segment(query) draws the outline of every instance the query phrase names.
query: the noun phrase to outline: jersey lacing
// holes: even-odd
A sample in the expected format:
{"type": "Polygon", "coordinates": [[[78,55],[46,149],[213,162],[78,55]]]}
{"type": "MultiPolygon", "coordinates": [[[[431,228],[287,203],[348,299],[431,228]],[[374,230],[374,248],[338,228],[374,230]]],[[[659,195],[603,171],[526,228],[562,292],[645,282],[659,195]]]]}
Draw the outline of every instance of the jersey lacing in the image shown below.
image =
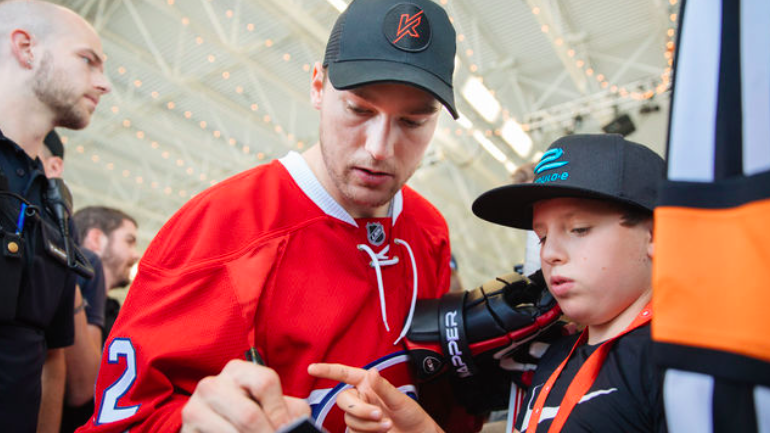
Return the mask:
{"type": "MultiPolygon", "coordinates": [[[[381,267],[392,265],[399,263],[399,258],[395,256],[391,258],[386,257],[389,251],[390,245],[382,249],[379,253],[375,253],[367,244],[358,244],[357,248],[366,252],[371,258],[369,265],[375,269],[377,279],[381,310],[382,319],[386,330],[390,332],[386,314],[386,305],[383,282],[382,281],[381,267]]],[[[405,247],[410,257],[412,267],[413,281],[413,294],[410,309],[404,326],[398,338],[394,341],[394,345],[398,344],[400,340],[404,338],[410,327],[414,312],[418,293],[418,285],[416,261],[410,245],[405,241],[395,238],[394,242],[405,247]]]]}

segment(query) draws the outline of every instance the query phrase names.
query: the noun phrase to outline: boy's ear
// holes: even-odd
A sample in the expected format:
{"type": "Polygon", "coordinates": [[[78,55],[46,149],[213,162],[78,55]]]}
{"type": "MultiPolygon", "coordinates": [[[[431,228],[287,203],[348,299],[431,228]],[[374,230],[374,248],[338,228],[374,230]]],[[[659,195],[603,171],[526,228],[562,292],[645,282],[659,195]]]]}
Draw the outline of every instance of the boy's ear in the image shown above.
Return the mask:
{"type": "Polygon", "coordinates": [[[648,227],[648,236],[647,255],[651,260],[654,256],[654,236],[653,223],[654,222],[650,221],[648,227]]]}

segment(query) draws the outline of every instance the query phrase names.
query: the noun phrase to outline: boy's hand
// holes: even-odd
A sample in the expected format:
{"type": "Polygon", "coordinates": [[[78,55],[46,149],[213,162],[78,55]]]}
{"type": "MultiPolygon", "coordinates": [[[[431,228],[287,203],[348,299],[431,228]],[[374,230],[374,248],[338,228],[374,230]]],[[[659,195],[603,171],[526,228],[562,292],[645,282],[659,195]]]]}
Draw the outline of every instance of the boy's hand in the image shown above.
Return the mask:
{"type": "Polygon", "coordinates": [[[283,396],[279,377],[274,370],[245,361],[233,360],[228,363],[219,375],[207,377],[200,381],[189,401],[182,410],[182,432],[260,432],[271,433],[279,427],[288,423],[297,417],[310,414],[310,408],[302,399],[283,396]]]}
{"type": "Polygon", "coordinates": [[[345,412],[345,420],[351,432],[392,432],[397,433],[416,432],[442,432],[442,430],[419,405],[416,401],[401,392],[385,379],[381,377],[376,369],[365,370],[337,364],[312,364],[307,368],[310,375],[317,377],[346,383],[355,387],[341,393],[337,399],[337,406],[345,412]]]}

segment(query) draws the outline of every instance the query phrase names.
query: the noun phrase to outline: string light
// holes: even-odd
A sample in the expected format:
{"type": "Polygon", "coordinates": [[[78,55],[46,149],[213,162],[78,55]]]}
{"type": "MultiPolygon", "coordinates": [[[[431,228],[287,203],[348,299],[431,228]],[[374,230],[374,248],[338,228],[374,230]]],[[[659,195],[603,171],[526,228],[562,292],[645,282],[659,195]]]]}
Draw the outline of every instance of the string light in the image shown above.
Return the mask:
{"type": "MultiPolygon", "coordinates": [[[[136,185],[140,187],[146,183],[144,177],[140,174],[133,178],[136,185]]],[[[90,155],[90,159],[94,164],[98,164],[101,160],[101,156],[95,153],[90,155]]],[[[106,170],[111,171],[115,169],[115,165],[112,161],[104,165],[106,170]]],[[[131,170],[125,169],[120,172],[124,178],[129,178],[131,175],[131,170]]],[[[139,140],[143,139],[147,135],[142,131],[137,131],[136,135],[139,140]]],[[[176,159],[176,165],[180,167],[185,165],[185,162],[181,159],[176,159]]],[[[193,175],[195,170],[191,167],[189,167],[184,171],[189,175],[193,175]]],[[[153,189],[157,189],[159,185],[158,181],[154,181],[149,184],[153,189]]],[[[77,153],[85,153],[85,148],[81,145],[76,148],[77,153]]],[[[186,197],[188,194],[184,189],[179,192],[180,197],[186,197]]],[[[157,149],[159,145],[158,145],[157,141],[152,141],[151,144],[153,148],[157,149]]],[[[202,181],[206,179],[205,173],[201,173],[199,177],[202,181]]],[[[163,151],[163,158],[168,158],[169,154],[167,151],[163,151]]],[[[172,187],[165,187],[164,192],[170,191],[173,192],[172,187]]],[[[68,140],[68,136],[62,136],[62,141],[65,142],[68,140]]]]}
{"type": "MultiPolygon", "coordinates": [[[[294,142],[294,134],[290,133],[284,135],[285,131],[281,125],[274,124],[273,131],[289,142],[294,142]]],[[[151,141],[150,146],[155,150],[161,150],[161,157],[167,161],[170,157],[170,152],[163,150],[157,141],[151,141]]],[[[296,63],[305,72],[311,71],[311,63],[296,63]]],[[[177,104],[173,101],[166,101],[164,105],[169,110],[176,110],[177,104]]],[[[195,35],[194,42],[198,45],[202,45],[205,41],[203,35],[195,35]]],[[[285,52],[281,55],[284,61],[291,62],[293,58],[292,53],[285,52]]],[[[135,134],[138,140],[144,140],[148,135],[143,131],[136,131],[135,134]]],[[[225,139],[221,131],[216,130],[211,133],[215,139],[225,139]]],[[[141,88],[144,83],[139,79],[135,79],[131,82],[136,89],[141,88]]],[[[191,111],[187,110],[183,112],[184,119],[195,120],[191,111]]],[[[271,39],[266,39],[263,44],[270,49],[276,43],[271,39]]],[[[207,54],[207,61],[213,64],[217,60],[215,54],[207,54]]],[[[203,129],[207,129],[208,123],[204,120],[197,119],[199,126],[203,129]]],[[[128,72],[125,66],[119,66],[117,70],[118,74],[124,75],[128,72]]],[[[190,17],[181,17],[181,21],[184,26],[190,26],[190,17]]],[[[130,128],[132,124],[130,119],[125,119],[121,122],[125,128],[130,128]]],[[[269,115],[263,115],[262,120],[266,123],[271,123],[274,119],[269,115]]],[[[249,107],[251,111],[257,112],[260,106],[256,103],[251,103],[249,107]]],[[[160,98],[160,93],[156,89],[149,94],[154,99],[160,98]]],[[[255,30],[255,23],[248,23],[245,28],[250,32],[255,30]]],[[[243,94],[246,90],[240,85],[235,88],[236,93],[243,94]]],[[[237,140],[231,137],[226,140],[232,146],[236,146],[237,140]]],[[[111,110],[113,114],[118,114],[121,109],[117,106],[112,106],[111,110]]],[[[230,72],[224,71],[221,76],[226,80],[230,78],[230,72]]],[[[106,166],[109,171],[115,169],[114,163],[110,162],[106,166]]],[[[193,175],[194,169],[189,166],[185,171],[189,175],[193,175]]],[[[225,14],[231,19],[234,15],[233,10],[228,10],[225,14]]],[[[76,148],[79,154],[86,152],[82,145],[76,148]]],[[[247,146],[243,146],[244,153],[251,154],[251,149],[247,146]]],[[[166,0],[169,6],[175,6],[175,0],[166,0]]],[[[260,160],[265,159],[265,154],[261,152],[257,155],[260,160]]],[[[149,183],[155,188],[160,187],[157,181],[149,183]]],[[[200,173],[199,178],[204,181],[207,177],[204,173],[200,173]]],[[[300,141],[296,145],[301,149],[305,144],[300,141]]],[[[92,159],[99,160],[99,155],[94,155],[92,159]]],[[[125,177],[128,170],[123,171],[125,177]]],[[[212,185],[217,181],[211,180],[212,185]]]]}

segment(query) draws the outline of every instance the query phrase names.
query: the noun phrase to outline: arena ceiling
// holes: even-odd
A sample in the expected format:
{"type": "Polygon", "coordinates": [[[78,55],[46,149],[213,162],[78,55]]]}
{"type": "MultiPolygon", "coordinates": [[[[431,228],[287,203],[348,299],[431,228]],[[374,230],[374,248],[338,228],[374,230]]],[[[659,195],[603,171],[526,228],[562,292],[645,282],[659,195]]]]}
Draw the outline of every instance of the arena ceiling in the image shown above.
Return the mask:
{"type": "MultiPolygon", "coordinates": [[[[348,0],[58,0],[87,18],[101,35],[107,57],[106,71],[114,90],[102,100],[90,127],[82,131],[59,130],[67,144],[65,177],[75,196],[76,208],[99,203],[120,208],[138,218],[142,250],[172,214],[195,194],[234,174],[315,143],[319,117],[309,102],[309,80],[313,62],[320,60],[331,26],[348,0]]],[[[556,137],[570,132],[596,132],[619,115],[629,114],[638,131],[630,136],[662,152],[665,139],[671,54],[678,6],[676,0],[441,0],[458,32],[455,84],[461,123],[443,113],[435,140],[410,184],[433,202],[448,219],[453,247],[465,285],[476,285],[522,261],[524,236],[479,220],[470,213],[470,204],[481,192],[509,182],[512,169],[532,159],[556,137]],[[480,95],[486,104],[477,109],[469,103],[480,95]],[[533,140],[529,150],[522,130],[533,140]]]]}

